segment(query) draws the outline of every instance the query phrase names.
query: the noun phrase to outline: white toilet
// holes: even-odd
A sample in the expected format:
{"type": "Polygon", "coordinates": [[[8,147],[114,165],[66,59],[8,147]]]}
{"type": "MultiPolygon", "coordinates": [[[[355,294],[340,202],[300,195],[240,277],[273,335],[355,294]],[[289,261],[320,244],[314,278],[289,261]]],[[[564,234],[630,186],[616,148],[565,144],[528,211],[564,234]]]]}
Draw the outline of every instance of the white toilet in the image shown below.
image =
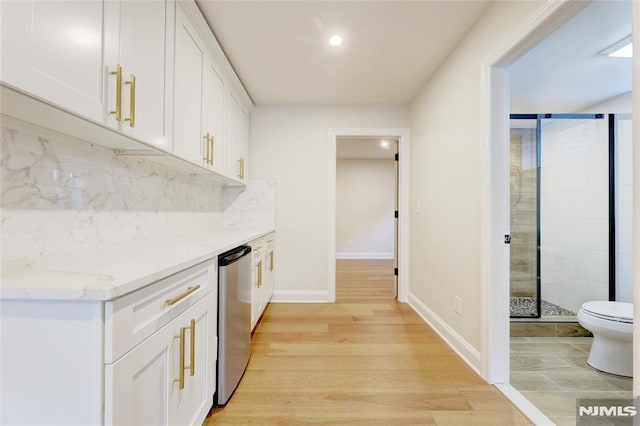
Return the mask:
{"type": "Polygon", "coordinates": [[[632,377],[633,373],[633,357],[632,340],[633,318],[633,304],[624,302],[592,301],[583,304],[577,315],[578,322],[586,329],[592,332],[594,337],[588,360],[588,364],[597,369],[605,372],[623,376],[632,377]]]}

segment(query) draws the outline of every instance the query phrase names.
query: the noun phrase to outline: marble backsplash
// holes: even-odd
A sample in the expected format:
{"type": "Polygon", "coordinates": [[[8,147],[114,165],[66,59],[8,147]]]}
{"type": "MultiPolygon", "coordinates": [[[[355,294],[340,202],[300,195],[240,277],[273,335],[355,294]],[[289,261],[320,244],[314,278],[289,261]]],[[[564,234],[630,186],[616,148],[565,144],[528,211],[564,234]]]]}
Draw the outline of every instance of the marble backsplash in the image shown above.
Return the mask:
{"type": "Polygon", "coordinates": [[[224,213],[223,211],[222,223],[225,228],[243,228],[248,226],[258,228],[275,228],[275,182],[269,181],[251,181],[246,188],[234,187],[229,187],[224,189],[223,197],[224,213]]]}
{"type": "Polygon", "coordinates": [[[266,223],[273,223],[274,185],[261,182],[251,183],[246,188],[227,188],[199,177],[173,171],[138,157],[118,156],[113,150],[3,118],[0,143],[0,191],[1,247],[3,260],[41,256],[49,253],[144,240],[157,240],[213,232],[225,224],[234,227],[252,227],[266,223]]]}

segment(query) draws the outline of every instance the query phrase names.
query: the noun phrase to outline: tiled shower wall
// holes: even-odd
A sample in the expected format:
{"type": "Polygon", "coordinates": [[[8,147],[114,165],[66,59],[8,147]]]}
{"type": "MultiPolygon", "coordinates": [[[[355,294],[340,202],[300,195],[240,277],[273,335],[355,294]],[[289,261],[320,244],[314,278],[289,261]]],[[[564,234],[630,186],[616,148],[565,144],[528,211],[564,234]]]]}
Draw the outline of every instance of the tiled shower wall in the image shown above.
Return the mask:
{"type": "Polygon", "coordinates": [[[511,233],[510,256],[510,296],[515,297],[532,297],[536,296],[537,278],[537,162],[536,136],[535,129],[511,129],[510,146],[510,223],[511,233]]]}

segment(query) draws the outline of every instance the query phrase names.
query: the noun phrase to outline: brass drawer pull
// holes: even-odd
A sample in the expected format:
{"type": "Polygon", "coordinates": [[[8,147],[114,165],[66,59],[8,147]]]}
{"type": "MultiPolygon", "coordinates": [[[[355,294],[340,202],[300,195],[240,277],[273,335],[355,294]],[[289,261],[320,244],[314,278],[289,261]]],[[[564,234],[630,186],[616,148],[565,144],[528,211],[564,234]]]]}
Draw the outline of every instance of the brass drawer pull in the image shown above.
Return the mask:
{"type": "Polygon", "coordinates": [[[194,376],[195,372],[195,337],[196,339],[195,332],[195,319],[191,319],[189,328],[190,330],[190,365],[185,368],[189,368],[190,372],[190,376],[194,376]]]}
{"type": "Polygon", "coordinates": [[[209,141],[210,147],[211,145],[209,163],[211,165],[215,164],[214,163],[214,150],[215,146],[214,143],[214,139],[213,135],[211,135],[209,141]]]}
{"type": "Polygon", "coordinates": [[[190,376],[194,376],[195,372],[195,319],[191,319],[189,327],[181,327],[179,336],[175,336],[173,337],[180,340],[179,372],[179,378],[172,380],[179,383],[179,389],[182,390],[185,386],[185,370],[190,369],[190,376]],[[185,360],[186,344],[186,330],[190,329],[190,363],[187,367],[185,360]]]}
{"type": "Polygon", "coordinates": [[[121,106],[122,100],[121,102],[122,92],[122,68],[120,64],[118,64],[115,71],[110,71],[110,75],[116,75],[116,91],[115,110],[110,112],[111,115],[115,115],[115,119],[118,121],[121,121],[121,106]]]}
{"type": "Polygon", "coordinates": [[[180,390],[184,389],[185,381],[184,371],[185,369],[185,356],[186,346],[185,342],[186,334],[186,327],[181,327],[179,336],[174,336],[180,340],[180,346],[179,369],[179,378],[175,379],[174,378],[174,382],[178,382],[180,390]]]}
{"type": "Polygon", "coordinates": [[[125,84],[130,85],[130,117],[124,120],[129,122],[130,127],[135,127],[135,108],[136,82],[136,78],[134,74],[130,74],[130,80],[125,82],[125,84]]]}
{"type": "Polygon", "coordinates": [[[189,295],[193,293],[198,290],[201,286],[197,285],[192,287],[188,287],[186,291],[180,295],[166,300],[166,305],[171,306],[175,304],[189,295]]]}
{"type": "Polygon", "coordinates": [[[210,161],[210,136],[208,132],[203,136],[203,137],[205,145],[205,151],[203,159],[206,164],[211,164],[210,161]]]}

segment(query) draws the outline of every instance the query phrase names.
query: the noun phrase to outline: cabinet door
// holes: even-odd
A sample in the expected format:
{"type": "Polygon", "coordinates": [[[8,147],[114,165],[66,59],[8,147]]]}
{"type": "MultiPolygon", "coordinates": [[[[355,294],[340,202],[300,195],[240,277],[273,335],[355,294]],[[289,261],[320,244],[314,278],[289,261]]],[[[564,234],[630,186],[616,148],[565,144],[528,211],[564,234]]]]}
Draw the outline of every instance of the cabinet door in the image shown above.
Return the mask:
{"type": "Polygon", "coordinates": [[[122,70],[122,81],[119,88],[115,77],[110,78],[106,94],[107,102],[111,111],[115,109],[116,91],[121,90],[121,117],[119,122],[113,113],[107,116],[107,124],[126,134],[148,143],[157,145],[166,150],[170,150],[170,140],[167,136],[165,128],[165,88],[166,76],[165,61],[166,55],[168,3],[164,0],[150,0],[148,1],[109,1],[105,3],[105,27],[106,65],[114,71],[119,63],[122,70]]]}
{"type": "Polygon", "coordinates": [[[241,181],[246,182],[248,179],[248,154],[249,132],[249,113],[244,108],[240,107],[238,113],[238,131],[237,129],[238,136],[237,141],[238,157],[241,162],[242,172],[241,181]]]}
{"type": "MultiPolygon", "coordinates": [[[[174,336],[181,336],[181,328],[185,329],[185,341],[184,364],[187,366],[184,371],[184,386],[181,390],[178,382],[174,382],[169,389],[169,425],[190,425],[201,424],[213,403],[213,395],[215,391],[215,368],[217,356],[216,324],[217,307],[215,293],[211,293],[200,302],[181,314],[174,329],[174,336]]],[[[181,350],[179,337],[173,347],[173,361],[174,377],[179,378],[181,350]]]]}
{"type": "Polygon", "coordinates": [[[275,273],[275,257],[274,246],[272,242],[268,246],[266,268],[266,278],[264,286],[264,295],[263,293],[265,307],[270,301],[273,294],[274,287],[275,273]]]}
{"type": "Polygon", "coordinates": [[[140,424],[169,425],[168,410],[168,398],[171,388],[177,386],[172,382],[176,371],[172,358],[176,352],[176,341],[173,336],[178,323],[174,320],[114,363],[105,366],[105,425],[140,424]]]}
{"type": "Polygon", "coordinates": [[[2,60],[1,77],[2,81],[62,108],[96,121],[103,122],[104,117],[103,90],[107,74],[103,66],[103,1],[23,1],[4,1],[1,5],[1,42],[2,60]]]}
{"type": "Polygon", "coordinates": [[[217,356],[216,325],[216,292],[213,291],[114,363],[105,366],[105,425],[131,424],[178,425],[188,425],[201,424],[210,408],[215,390],[215,363],[217,356]],[[185,385],[180,390],[180,375],[182,369],[185,385]],[[193,364],[193,376],[191,369],[193,364]]]}
{"type": "Polygon", "coordinates": [[[225,103],[225,83],[209,58],[206,58],[203,74],[202,105],[202,131],[210,136],[210,144],[205,150],[205,157],[209,154],[209,158],[206,162],[206,167],[224,175],[226,162],[225,155],[224,121],[225,103]]]}
{"type": "Polygon", "coordinates": [[[201,133],[203,68],[205,56],[202,43],[196,32],[180,7],[176,7],[174,82],[173,143],[174,154],[194,163],[204,165],[204,137],[201,133]]]}
{"type": "Polygon", "coordinates": [[[253,261],[252,280],[251,303],[251,309],[252,313],[251,317],[251,329],[253,330],[261,314],[263,307],[263,292],[264,270],[264,260],[265,258],[264,253],[260,252],[253,256],[253,261]]]}
{"type": "Polygon", "coordinates": [[[241,170],[241,163],[238,148],[238,121],[239,103],[233,93],[229,92],[228,96],[226,128],[227,156],[227,176],[236,180],[241,180],[242,175],[241,170]]]}

